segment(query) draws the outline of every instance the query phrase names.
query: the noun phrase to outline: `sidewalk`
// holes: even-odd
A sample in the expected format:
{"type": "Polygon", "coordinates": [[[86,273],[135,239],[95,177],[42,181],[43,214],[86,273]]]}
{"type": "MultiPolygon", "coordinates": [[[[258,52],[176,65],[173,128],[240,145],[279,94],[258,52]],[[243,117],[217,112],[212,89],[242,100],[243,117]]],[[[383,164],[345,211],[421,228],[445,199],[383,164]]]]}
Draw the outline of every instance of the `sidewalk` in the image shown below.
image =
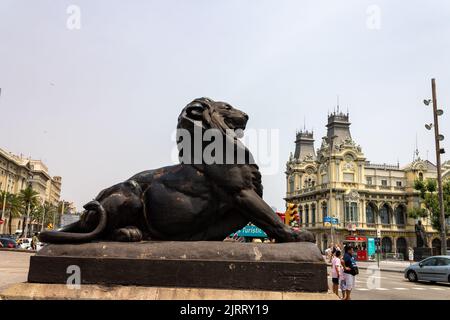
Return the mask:
{"type": "MultiPolygon", "coordinates": [[[[380,265],[379,270],[382,271],[392,272],[403,273],[406,268],[412,264],[408,261],[398,261],[388,260],[387,260],[380,261],[380,265]]],[[[374,268],[378,269],[378,265],[376,261],[357,261],[357,264],[360,269],[363,269],[374,268]]],[[[328,267],[332,265],[326,260],[328,267]]]]}

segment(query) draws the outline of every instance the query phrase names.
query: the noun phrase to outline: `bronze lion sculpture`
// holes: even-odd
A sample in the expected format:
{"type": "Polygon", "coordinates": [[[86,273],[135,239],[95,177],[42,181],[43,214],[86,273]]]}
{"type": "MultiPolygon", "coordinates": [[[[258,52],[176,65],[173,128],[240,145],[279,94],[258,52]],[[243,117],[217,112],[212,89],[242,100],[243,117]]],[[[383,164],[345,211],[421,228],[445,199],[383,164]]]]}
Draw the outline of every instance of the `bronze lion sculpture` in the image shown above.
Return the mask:
{"type": "MultiPolygon", "coordinates": [[[[237,132],[245,129],[248,117],[245,113],[236,109],[224,102],[217,102],[207,98],[201,98],[193,101],[184,108],[179,116],[177,129],[192,133],[196,130],[203,132],[213,128],[225,144],[232,144],[236,147],[232,154],[234,161],[239,151],[245,156],[245,161],[230,164],[219,161],[212,163],[185,161],[190,155],[194,157],[193,148],[180,150],[180,164],[142,172],[135,175],[129,179],[104,190],[92,201],[85,205],[80,220],[57,231],[44,231],[39,236],[41,241],[47,243],[79,243],[100,240],[123,241],[158,240],[193,241],[221,241],[250,222],[259,227],[278,242],[315,241],[313,234],[305,230],[295,231],[285,225],[262,198],[261,175],[256,164],[252,163],[252,156],[248,149],[239,141],[237,132]]],[[[177,135],[179,143],[182,137],[177,135]]],[[[202,141],[201,150],[205,147],[202,141]]]]}

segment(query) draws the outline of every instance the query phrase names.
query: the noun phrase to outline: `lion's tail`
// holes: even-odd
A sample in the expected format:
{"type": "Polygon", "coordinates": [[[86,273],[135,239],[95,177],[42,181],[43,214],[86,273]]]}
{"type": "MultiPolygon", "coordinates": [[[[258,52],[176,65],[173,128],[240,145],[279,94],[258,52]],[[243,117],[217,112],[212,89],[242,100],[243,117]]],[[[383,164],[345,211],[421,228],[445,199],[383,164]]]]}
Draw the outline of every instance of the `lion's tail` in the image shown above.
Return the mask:
{"type": "Polygon", "coordinates": [[[106,212],[101,204],[97,201],[92,201],[87,204],[83,207],[87,210],[91,210],[96,211],[99,215],[99,223],[93,231],[85,233],[80,232],[68,232],[71,231],[77,231],[82,228],[80,228],[80,222],[77,222],[68,226],[60,231],[44,231],[39,234],[39,239],[41,242],[58,244],[65,243],[79,243],[88,242],[93,240],[97,238],[104,230],[106,226],[107,222],[107,216],[106,212]]]}

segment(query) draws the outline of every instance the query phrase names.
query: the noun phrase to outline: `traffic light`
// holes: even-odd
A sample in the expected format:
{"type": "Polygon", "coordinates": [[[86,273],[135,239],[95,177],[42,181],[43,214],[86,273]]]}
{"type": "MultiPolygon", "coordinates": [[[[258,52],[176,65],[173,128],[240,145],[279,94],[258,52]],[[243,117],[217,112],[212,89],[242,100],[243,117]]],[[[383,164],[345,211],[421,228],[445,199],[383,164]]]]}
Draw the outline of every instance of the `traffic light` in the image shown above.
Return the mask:
{"type": "Polygon", "coordinates": [[[298,222],[299,218],[298,210],[298,206],[297,204],[289,203],[287,205],[285,216],[285,224],[291,226],[297,222],[298,222]]]}

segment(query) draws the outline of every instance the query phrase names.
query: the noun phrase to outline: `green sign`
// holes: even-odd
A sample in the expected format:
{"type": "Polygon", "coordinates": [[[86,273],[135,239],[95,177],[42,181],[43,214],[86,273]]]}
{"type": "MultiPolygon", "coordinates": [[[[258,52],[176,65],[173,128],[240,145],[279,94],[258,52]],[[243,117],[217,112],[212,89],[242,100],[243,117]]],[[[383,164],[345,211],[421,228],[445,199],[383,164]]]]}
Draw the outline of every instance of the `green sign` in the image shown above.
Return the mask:
{"type": "Polygon", "coordinates": [[[246,237],[263,238],[267,238],[267,234],[261,229],[255,226],[251,225],[247,225],[242,229],[236,232],[236,235],[240,237],[246,237]]]}

